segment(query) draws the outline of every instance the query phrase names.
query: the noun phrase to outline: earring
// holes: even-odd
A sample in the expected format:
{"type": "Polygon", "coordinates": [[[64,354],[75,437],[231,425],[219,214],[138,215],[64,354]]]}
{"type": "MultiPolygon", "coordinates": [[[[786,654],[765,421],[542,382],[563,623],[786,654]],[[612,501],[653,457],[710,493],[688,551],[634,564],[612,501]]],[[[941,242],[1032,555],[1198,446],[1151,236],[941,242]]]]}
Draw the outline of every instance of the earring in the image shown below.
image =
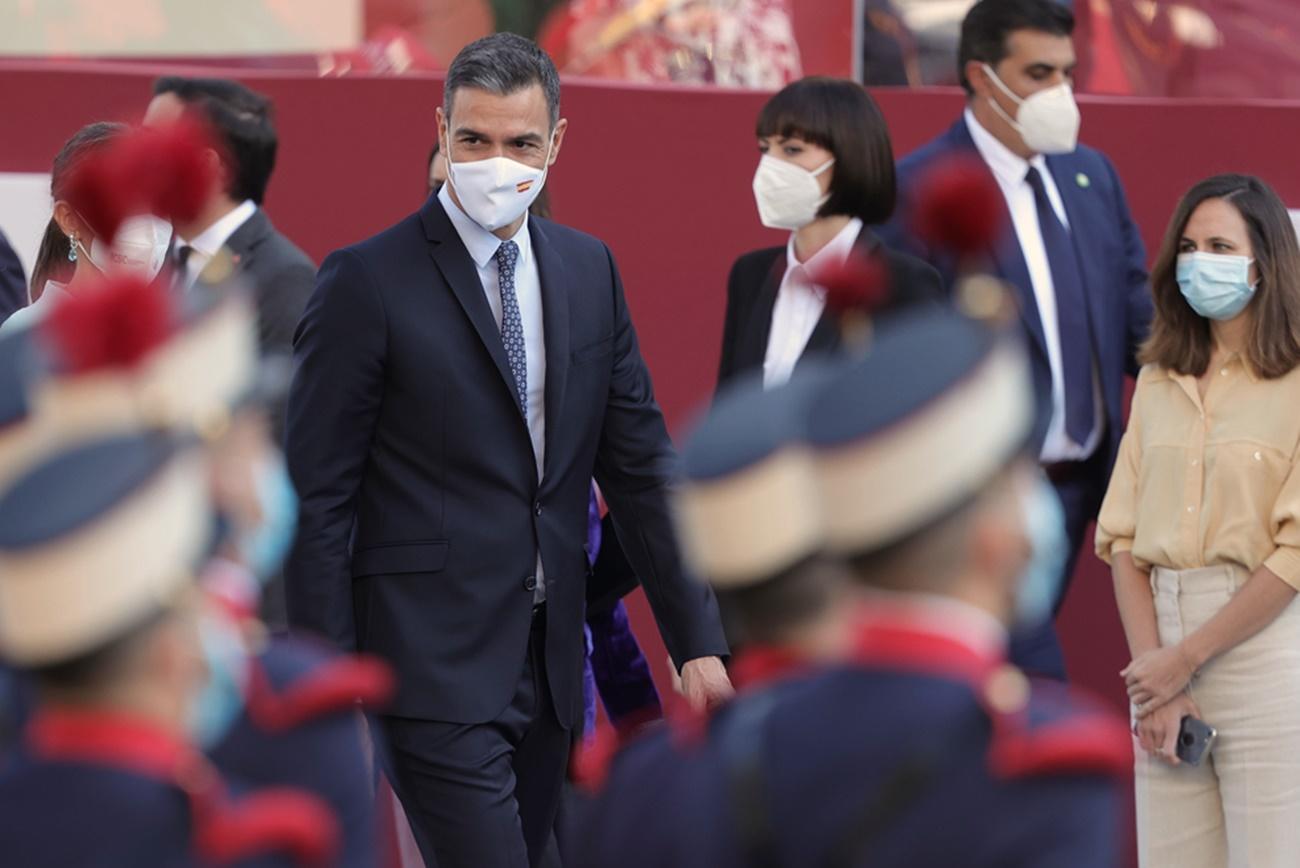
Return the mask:
{"type": "Polygon", "coordinates": [[[78,258],[77,251],[77,239],[75,235],[69,233],[68,237],[69,245],[69,249],[67,257],[70,262],[76,262],[78,258]]]}

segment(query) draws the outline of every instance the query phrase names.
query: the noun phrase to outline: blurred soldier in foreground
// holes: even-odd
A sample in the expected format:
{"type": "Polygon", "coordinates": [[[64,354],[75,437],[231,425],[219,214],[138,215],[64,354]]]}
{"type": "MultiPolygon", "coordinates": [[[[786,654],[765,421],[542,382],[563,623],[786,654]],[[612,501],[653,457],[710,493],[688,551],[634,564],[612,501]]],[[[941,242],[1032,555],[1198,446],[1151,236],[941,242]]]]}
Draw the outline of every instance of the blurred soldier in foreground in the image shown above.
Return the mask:
{"type": "Polygon", "coordinates": [[[798,443],[756,443],[763,430],[773,431],[773,407],[807,384],[803,377],[768,396],[745,386],[719,403],[685,452],[686,479],[680,505],[697,568],[715,583],[723,610],[751,644],[733,669],[740,697],[695,730],[681,726],[634,743],[617,755],[587,820],[588,844],[577,865],[776,866],[1112,866],[1117,862],[1118,780],[1130,760],[1126,727],[1056,686],[1041,694],[1005,662],[1007,630],[1038,582],[1025,580],[1038,537],[1029,518],[1036,488],[1029,446],[1034,410],[1021,351],[983,325],[948,312],[904,318],[883,330],[864,357],[817,376],[798,443]],[[851,618],[835,612],[847,584],[840,573],[816,559],[819,533],[823,552],[848,560],[855,597],[851,618]]]}
{"type": "Polygon", "coordinates": [[[332,861],[338,830],[327,804],[303,792],[280,788],[230,802],[217,773],[189,742],[194,701],[205,677],[193,578],[211,529],[205,458],[161,431],[94,439],[53,455],[18,477],[0,501],[0,658],[32,677],[39,700],[19,746],[0,774],[0,803],[7,821],[0,825],[0,848],[6,863],[31,868],[80,865],[163,866],[243,864],[326,865],[332,861]]]}

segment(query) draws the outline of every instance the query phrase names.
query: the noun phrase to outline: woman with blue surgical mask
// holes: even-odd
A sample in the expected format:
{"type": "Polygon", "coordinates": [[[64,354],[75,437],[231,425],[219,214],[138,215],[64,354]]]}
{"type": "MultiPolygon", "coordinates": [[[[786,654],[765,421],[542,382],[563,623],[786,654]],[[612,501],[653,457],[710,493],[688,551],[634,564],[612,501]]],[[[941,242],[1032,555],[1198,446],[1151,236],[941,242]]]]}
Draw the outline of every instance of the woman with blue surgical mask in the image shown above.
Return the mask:
{"type": "Polygon", "coordinates": [[[803,357],[839,351],[841,338],[834,313],[826,310],[824,288],[818,285],[817,276],[840,269],[849,257],[880,257],[889,275],[888,295],[877,312],[882,315],[918,304],[937,303],[944,295],[938,272],[920,260],[884,247],[869,227],[887,221],[895,209],[896,187],[893,151],[884,117],[870,95],[857,82],[812,76],[793,83],[770,98],[755,123],[759,157],[752,183],[758,223],[784,233],[781,245],[748,252],[734,262],[728,283],[719,386],[748,373],[760,371],[768,388],[785,383],[803,357]]]}
{"type": "Polygon", "coordinates": [[[1120,453],[1098,521],[1097,552],[1112,567],[1116,597],[1133,661],[1120,673],[1134,711],[1139,862],[1144,868],[1243,865],[1265,868],[1294,865],[1300,842],[1300,760],[1294,748],[1300,735],[1300,420],[1300,247],[1284,204],[1264,182],[1248,175],[1220,175],[1196,184],[1178,206],[1151,274],[1155,316],[1120,453]],[[1196,736],[1196,719],[1217,731],[1216,741],[1196,736]],[[1193,765],[1186,749],[1208,746],[1209,754],[1193,765]]]}
{"type": "Polygon", "coordinates": [[[67,141],[54,160],[51,176],[52,215],[41,241],[30,284],[31,303],[4,322],[2,330],[6,333],[30,326],[44,317],[59,300],[102,275],[135,274],[151,281],[163,267],[171,238],[171,225],[165,221],[149,214],[131,216],[123,221],[112,243],[106,242],[83,215],[86,203],[76,202],[72,180],[78,169],[89,158],[100,153],[129,131],[125,124],[98,122],[82,128],[67,141]]]}

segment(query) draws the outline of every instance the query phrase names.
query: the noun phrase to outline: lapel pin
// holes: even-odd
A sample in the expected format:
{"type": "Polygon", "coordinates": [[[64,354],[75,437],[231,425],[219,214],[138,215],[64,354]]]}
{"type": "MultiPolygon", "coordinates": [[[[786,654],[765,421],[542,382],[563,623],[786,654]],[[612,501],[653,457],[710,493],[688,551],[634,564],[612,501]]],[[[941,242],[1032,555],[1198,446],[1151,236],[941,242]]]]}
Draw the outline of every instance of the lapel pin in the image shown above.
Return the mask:
{"type": "Polygon", "coordinates": [[[1090,186],[1091,182],[1088,176],[1082,172],[1077,173],[1075,178],[1077,185],[1081,188],[1087,189],[1090,186]]]}

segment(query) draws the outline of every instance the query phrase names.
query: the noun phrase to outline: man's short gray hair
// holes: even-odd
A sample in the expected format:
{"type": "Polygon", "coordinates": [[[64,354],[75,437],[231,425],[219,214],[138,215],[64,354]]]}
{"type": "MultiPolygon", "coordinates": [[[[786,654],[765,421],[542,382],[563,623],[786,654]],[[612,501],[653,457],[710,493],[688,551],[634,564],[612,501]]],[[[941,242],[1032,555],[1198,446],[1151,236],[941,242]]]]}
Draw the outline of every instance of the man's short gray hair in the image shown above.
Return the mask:
{"type": "Polygon", "coordinates": [[[450,119],[456,91],[464,87],[476,88],[498,95],[505,96],[539,84],[546,96],[551,128],[559,121],[560,99],[560,79],[553,61],[536,43],[524,37],[510,33],[497,33],[479,39],[461,50],[451,64],[444,85],[444,111],[450,119]]]}

